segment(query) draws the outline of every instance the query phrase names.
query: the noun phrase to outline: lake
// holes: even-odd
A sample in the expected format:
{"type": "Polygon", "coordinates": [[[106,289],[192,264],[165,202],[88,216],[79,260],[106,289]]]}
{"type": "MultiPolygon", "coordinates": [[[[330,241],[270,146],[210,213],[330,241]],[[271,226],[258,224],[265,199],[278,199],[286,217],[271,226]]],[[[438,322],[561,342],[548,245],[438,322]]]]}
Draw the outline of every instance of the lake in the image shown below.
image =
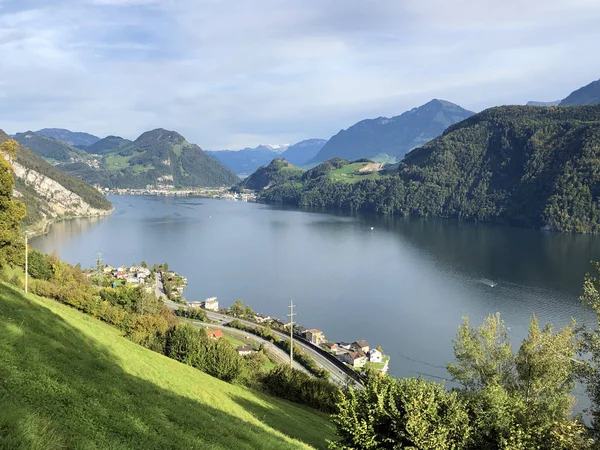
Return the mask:
{"type": "Polygon", "coordinates": [[[198,198],[111,196],[116,211],[108,218],[68,220],[53,225],[49,234],[33,239],[32,246],[47,253],[55,251],[66,261],[89,267],[94,265],[99,251],[105,262],[115,266],[146,261],[150,264],[168,262],[170,268],[188,277],[189,284],[184,296],[190,301],[217,295],[221,306],[228,306],[239,298],[259,312],[284,318],[291,298],[296,305],[297,321],[306,327],[321,329],[331,341],[367,340],[372,346],[379,345],[392,357],[390,373],[396,376],[448,377],[443,366],[452,359],[452,340],[463,315],[469,315],[472,324],[479,324],[486,315],[499,311],[510,329],[514,345],[526,334],[530,315],[535,314],[542,321],[564,326],[574,317],[580,322],[594,323],[595,315],[578,301],[584,274],[591,269],[588,261],[600,258],[600,237],[560,234],[480,224],[463,224],[452,221],[426,220],[318,213],[278,208],[260,204],[198,198]]]}

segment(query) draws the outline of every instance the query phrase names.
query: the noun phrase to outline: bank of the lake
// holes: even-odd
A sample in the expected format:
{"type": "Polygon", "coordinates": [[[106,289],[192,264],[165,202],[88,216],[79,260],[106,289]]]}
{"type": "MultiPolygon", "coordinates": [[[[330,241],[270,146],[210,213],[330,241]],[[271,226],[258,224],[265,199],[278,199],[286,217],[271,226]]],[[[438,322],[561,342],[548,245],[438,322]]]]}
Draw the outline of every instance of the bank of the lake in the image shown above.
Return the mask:
{"type": "Polygon", "coordinates": [[[583,278],[591,259],[600,259],[600,238],[595,236],[558,234],[504,227],[376,216],[352,216],[285,210],[261,204],[197,198],[110,196],[116,211],[106,219],[72,220],[54,224],[48,234],[32,240],[32,245],[46,252],[57,251],[66,261],[91,266],[100,250],[106,262],[133,264],[143,260],[169,263],[170,268],[188,276],[187,300],[198,300],[217,295],[221,305],[229,305],[239,298],[257,311],[285,318],[290,298],[297,304],[298,322],[325,331],[328,339],[339,341],[362,339],[382,346],[391,357],[390,373],[397,376],[428,375],[446,377],[444,365],[452,356],[452,340],[462,316],[469,315],[475,324],[492,312],[501,311],[516,341],[525,335],[530,314],[534,313],[542,320],[563,326],[574,316],[578,321],[591,321],[595,318],[578,300],[583,278]]]}

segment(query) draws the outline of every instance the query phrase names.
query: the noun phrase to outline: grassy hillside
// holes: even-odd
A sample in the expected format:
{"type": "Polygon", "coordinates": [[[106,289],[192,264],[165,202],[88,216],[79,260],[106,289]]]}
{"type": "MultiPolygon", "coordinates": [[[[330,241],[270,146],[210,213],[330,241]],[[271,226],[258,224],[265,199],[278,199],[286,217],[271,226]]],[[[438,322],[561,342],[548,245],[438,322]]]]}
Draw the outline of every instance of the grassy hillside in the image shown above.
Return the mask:
{"type": "Polygon", "coordinates": [[[325,447],[325,439],[332,438],[332,430],[325,415],[247,389],[222,382],[190,367],[143,348],[120,336],[116,329],[54,301],[24,294],[4,284],[0,284],[0,412],[0,448],[23,449],[93,448],[129,449],[136,448],[226,449],[287,448],[325,447]]]}

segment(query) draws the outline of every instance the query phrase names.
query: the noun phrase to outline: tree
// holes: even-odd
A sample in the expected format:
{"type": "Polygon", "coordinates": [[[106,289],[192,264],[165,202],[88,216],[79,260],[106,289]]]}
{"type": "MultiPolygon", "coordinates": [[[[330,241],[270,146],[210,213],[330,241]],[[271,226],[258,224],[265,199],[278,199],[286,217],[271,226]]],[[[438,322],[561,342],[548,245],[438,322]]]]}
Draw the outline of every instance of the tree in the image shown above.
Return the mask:
{"type": "Polygon", "coordinates": [[[24,204],[20,201],[13,199],[13,191],[14,183],[13,170],[10,161],[4,158],[5,156],[11,159],[15,158],[18,147],[18,143],[12,139],[0,144],[0,269],[6,266],[15,264],[22,265],[24,262],[24,243],[21,235],[20,224],[21,220],[25,217],[26,213],[24,204]]]}
{"type": "Polygon", "coordinates": [[[585,329],[583,335],[582,346],[580,350],[581,354],[586,357],[583,364],[578,367],[578,374],[581,381],[586,385],[586,389],[592,405],[591,411],[592,419],[592,433],[597,440],[600,440],[600,278],[596,275],[600,274],[600,262],[591,262],[597,274],[593,275],[588,273],[585,277],[581,300],[595,311],[597,316],[597,325],[593,330],[585,329]]]}
{"type": "Polygon", "coordinates": [[[148,268],[148,265],[146,261],[144,259],[141,263],[141,267],[144,268],[148,268]]]}
{"type": "Polygon", "coordinates": [[[536,317],[531,318],[528,338],[522,341],[518,354],[514,355],[501,317],[497,314],[489,316],[479,328],[470,328],[468,318],[464,319],[454,343],[456,364],[448,364],[448,370],[454,380],[463,386],[458,391],[467,404],[473,423],[473,448],[485,450],[490,449],[586,449],[585,431],[582,425],[570,417],[575,402],[571,393],[574,387],[575,366],[574,358],[578,344],[572,325],[555,332],[549,324],[540,330],[536,317]]]}
{"type": "Polygon", "coordinates": [[[236,300],[236,302],[230,307],[229,312],[235,317],[244,317],[245,311],[246,311],[244,306],[242,300],[236,300]]]}
{"type": "Polygon", "coordinates": [[[467,449],[471,430],[466,406],[456,393],[447,391],[438,383],[413,378],[397,379],[387,376],[370,375],[364,389],[354,390],[351,386],[346,392],[340,393],[337,405],[338,412],[332,416],[340,440],[328,443],[330,449],[378,449],[393,448],[451,450],[467,449]]]}

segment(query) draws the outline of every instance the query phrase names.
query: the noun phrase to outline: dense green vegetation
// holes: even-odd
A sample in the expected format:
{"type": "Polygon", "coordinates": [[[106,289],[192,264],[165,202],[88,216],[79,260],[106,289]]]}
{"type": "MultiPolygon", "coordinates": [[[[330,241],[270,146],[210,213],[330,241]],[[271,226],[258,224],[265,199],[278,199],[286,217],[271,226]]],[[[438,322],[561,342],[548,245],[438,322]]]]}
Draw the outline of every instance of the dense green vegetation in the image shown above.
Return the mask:
{"type": "Polygon", "coordinates": [[[370,374],[365,389],[355,391],[351,388],[341,394],[334,420],[340,439],[332,443],[330,448],[341,449],[355,448],[364,449],[397,448],[473,450],[525,449],[580,450],[593,448],[588,431],[577,417],[572,418],[572,406],[576,403],[572,395],[579,366],[588,364],[574,359],[579,344],[572,326],[555,332],[548,324],[541,329],[534,317],[531,321],[528,337],[522,343],[517,353],[513,353],[504,324],[498,315],[491,315],[479,328],[471,328],[467,318],[460,328],[454,346],[456,362],[448,365],[448,370],[458,387],[449,392],[440,384],[419,379],[397,379],[370,374]]]}
{"type": "Polygon", "coordinates": [[[79,148],[86,147],[95,143],[101,139],[99,137],[83,132],[73,132],[67,129],[53,128],[46,128],[36,131],[37,134],[56,139],[67,143],[73,146],[77,146],[79,148]]]}
{"type": "Polygon", "coordinates": [[[0,449],[43,449],[90,448],[135,449],[163,448],[178,449],[204,448],[225,449],[235,448],[242,449],[268,448],[277,449],[306,448],[310,445],[323,448],[326,440],[333,436],[327,417],[312,410],[239,386],[226,383],[190,367],[141,347],[122,337],[117,329],[54,301],[24,294],[14,288],[0,284],[0,408],[0,449]]]}
{"type": "Polygon", "coordinates": [[[85,151],[92,154],[96,154],[101,155],[112,152],[132,143],[132,141],[116,136],[111,135],[99,140],[85,148],[85,151]]]}
{"type": "Polygon", "coordinates": [[[11,158],[15,158],[18,146],[17,142],[13,140],[8,140],[0,144],[0,270],[22,262],[24,251],[23,252],[24,243],[20,231],[20,222],[26,213],[25,205],[21,202],[13,199],[13,192],[14,180],[12,167],[10,163],[4,156],[5,155],[11,158]]]}
{"type": "Polygon", "coordinates": [[[84,160],[88,157],[85,152],[65,142],[30,131],[22,133],[17,133],[14,137],[21,145],[29,148],[36,154],[51,161],[62,162],[68,162],[78,160],[84,160]]]}
{"type": "Polygon", "coordinates": [[[255,190],[267,189],[272,186],[294,181],[299,181],[304,171],[301,169],[297,168],[288,162],[280,158],[277,158],[272,160],[268,166],[261,166],[251,175],[241,182],[238,186],[240,188],[255,190]]]}
{"type": "Polygon", "coordinates": [[[335,161],[317,166],[304,174],[301,181],[272,183],[278,176],[270,174],[271,185],[258,194],[261,201],[286,203],[300,206],[336,208],[392,214],[500,222],[525,227],[545,228],[558,231],[595,233],[600,231],[600,106],[572,107],[526,107],[510,106],[489,109],[451,127],[440,137],[409,153],[400,165],[396,174],[348,183],[333,174],[345,162],[335,161]]]}
{"type": "Polygon", "coordinates": [[[457,105],[446,101],[434,99],[426,104],[391,118],[382,117],[360,121],[347,129],[341,131],[330,139],[313,159],[307,162],[315,164],[337,157],[352,160],[363,158],[393,160],[399,160],[409,151],[440,135],[448,126],[465,119],[473,114],[457,105]]]}
{"type": "Polygon", "coordinates": [[[61,165],[61,169],[90,183],[112,188],[145,188],[149,186],[160,186],[180,188],[204,186],[222,186],[236,184],[239,180],[236,175],[220,163],[209,156],[199,147],[186,141],[182,136],[173,131],[158,129],[144,133],[133,142],[128,143],[117,137],[110,137],[95,144],[99,147],[91,146],[87,151],[99,151],[103,156],[97,169],[78,162],[61,165]],[[113,144],[115,148],[108,148],[113,144]]]}

